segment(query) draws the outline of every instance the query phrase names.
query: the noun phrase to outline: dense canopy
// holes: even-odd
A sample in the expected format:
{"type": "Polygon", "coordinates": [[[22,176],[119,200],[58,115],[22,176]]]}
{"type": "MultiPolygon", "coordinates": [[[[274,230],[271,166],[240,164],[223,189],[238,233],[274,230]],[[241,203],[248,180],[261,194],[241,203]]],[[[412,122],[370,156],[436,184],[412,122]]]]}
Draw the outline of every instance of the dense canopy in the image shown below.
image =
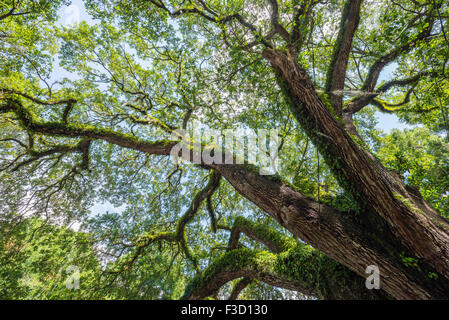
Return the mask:
{"type": "Polygon", "coordinates": [[[440,0],[77,0],[3,0],[0,4],[0,299],[301,299],[449,299],[449,177],[449,2],[440,0]],[[368,266],[379,269],[380,289],[367,288],[368,266]],[[385,120],[395,118],[398,128],[385,131],[385,120]],[[204,151],[199,161],[194,158],[198,148],[204,151]],[[247,146],[243,153],[236,154],[237,146],[247,146]],[[229,131],[236,140],[228,144],[229,131]],[[185,153],[176,149],[182,142],[185,153]]]}

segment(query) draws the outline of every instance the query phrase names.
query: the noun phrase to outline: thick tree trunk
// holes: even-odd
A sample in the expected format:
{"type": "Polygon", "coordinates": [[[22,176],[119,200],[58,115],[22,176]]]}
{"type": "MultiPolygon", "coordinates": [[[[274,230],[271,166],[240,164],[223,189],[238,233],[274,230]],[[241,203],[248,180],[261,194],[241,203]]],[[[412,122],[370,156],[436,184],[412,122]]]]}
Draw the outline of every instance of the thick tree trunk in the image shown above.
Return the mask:
{"type": "MultiPolygon", "coordinates": [[[[388,173],[377,160],[356,143],[318,97],[307,75],[289,55],[279,51],[267,50],[264,55],[272,64],[298,121],[317,146],[343,187],[356,198],[361,207],[360,214],[342,212],[306,197],[287,184],[274,177],[261,175],[245,165],[212,164],[203,166],[215,169],[233,185],[239,193],[267,212],[283,226],[295,235],[363,277],[367,266],[375,265],[380,269],[381,287],[395,298],[407,299],[449,298],[448,223],[434,212],[418,195],[396,178],[388,173]]],[[[90,126],[52,122],[46,122],[33,115],[20,101],[9,99],[0,105],[0,113],[14,112],[24,127],[28,130],[48,135],[98,139],[151,154],[169,155],[178,141],[161,141],[150,143],[128,135],[90,126]]]]}
{"type": "Polygon", "coordinates": [[[288,53],[267,49],[263,56],[271,63],[297,120],[316,145],[342,186],[353,195],[361,207],[360,214],[344,214],[324,205],[319,206],[280,181],[267,182],[267,178],[252,173],[237,166],[217,166],[217,170],[243,195],[268,212],[294,234],[361,275],[366,275],[365,270],[368,265],[377,265],[380,270],[383,289],[397,298],[449,298],[449,247],[448,222],[442,218],[414,192],[393,176],[371,155],[355,142],[345,130],[343,126],[332,114],[318,96],[307,74],[288,53]],[[413,267],[406,261],[414,261],[413,267]]]}
{"type": "Polygon", "coordinates": [[[249,284],[249,279],[259,280],[272,285],[296,291],[322,299],[387,299],[392,298],[383,290],[366,290],[365,279],[329,257],[290,237],[279,233],[264,224],[258,223],[239,217],[234,221],[229,242],[228,252],[217,258],[200,274],[196,276],[186,289],[183,299],[201,299],[213,295],[226,283],[237,278],[244,277],[242,281],[237,282],[234,288],[232,296],[239,293],[243,286],[249,284]],[[239,239],[242,234],[264,245],[270,252],[262,250],[244,248],[239,246],[239,239]]]}
{"type": "Polygon", "coordinates": [[[307,295],[329,300],[358,299],[365,299],[376,300],[389,298],[385,291],[370,291],[365,288],[363,279],[352,271],[323,255],[307,255],[298,250],[293,250],[280,255],[276,255],[266,251],[243,248],[239,248],[226,253],[213,261],[201,277],[197,276],[186,289],[183,299],[195,300],[202,299],[213,295],[225,284],[237,278],[248,278],[257,279],[273,286],[300,292],[307,295]],[[318,262],[323,263],[323,268],[319,270],[314,268],[319,268],[318,262]]]}
{"type": "Polygon", "coordinates": [[[441,278],[434,280],[427,276],[430,271],[420,264],[422,271],[408,267],[401,261],[401,256],[407,256],[407,250],[400,241],[384,230],[374,230],[357,217],[353,217],[350,213],[338,211],[324,204],[319,204],[301,194],[285,183],[268,176],[262,176],[242,165],[222,165],[215,167],[236,189],[239,193],[268,213],[293,234],[362,276],[366,277],[365,269],[370,265],[377,265],[380,271],[381,287],[397,299],[417,299],[440,298],[449,296],[449,283],[441,278]]]}

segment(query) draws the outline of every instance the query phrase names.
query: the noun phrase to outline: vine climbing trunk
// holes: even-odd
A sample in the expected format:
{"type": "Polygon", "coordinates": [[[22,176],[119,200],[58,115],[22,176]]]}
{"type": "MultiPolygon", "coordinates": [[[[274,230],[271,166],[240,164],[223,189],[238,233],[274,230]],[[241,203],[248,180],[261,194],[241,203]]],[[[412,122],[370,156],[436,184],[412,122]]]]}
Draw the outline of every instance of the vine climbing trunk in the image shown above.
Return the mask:
{"type": "Polygon", "coordinates": [[[278,196],[280,202],[279,206],[274,208],[261,202],[273,202],[266,199],[267,194],[257,194],[252,187],[233,178],[226,172],[221,172],[242,194],[271,213],[292,232],[359,274],[363,275],[367,265],[377,265],[383,274],[382,279],[384,289],[397,298],[436,298],[449,297],[449,225],[423,200],[418,192],[402,183],[398,178],[391,174],[347,132],[338,116],[333,115],[315,90],[307,74],[298,64],[295,57],[288,51],[266,49],[263,55],[271,64],[296,119],[313,141],[343,188],[352,195],[360,207],[359,213],[346,214],[344,218],[329,209],[327,213],[318,217],[318,210],[310,210],[305,214],[298,211],[307,209],[299,203],[306,199],[294,199],[298,195],[282,186],[274,186],[283,194],[278,196]],[[320,236],[314,235],[298,225],[299,221],[304,218],[315,222],[315,230],[320,236]],[[347,238],[346,248],[340,244],[343,235],[347,238]],[[324,221],[327,219],[337,219],[341,225],[335,225],[335,221],[324,221]],[[414,261],[413,266],[408,265],[407,261],[414,261]],[[351,234],[356,238],[350,240],[351,234]]]}

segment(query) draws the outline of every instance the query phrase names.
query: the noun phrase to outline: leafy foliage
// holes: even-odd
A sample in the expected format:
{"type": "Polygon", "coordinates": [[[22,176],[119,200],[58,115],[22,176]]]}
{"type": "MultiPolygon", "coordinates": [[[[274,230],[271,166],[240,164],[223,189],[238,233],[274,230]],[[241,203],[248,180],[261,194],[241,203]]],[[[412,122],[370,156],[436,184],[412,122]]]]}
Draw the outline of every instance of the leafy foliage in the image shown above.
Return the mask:
{"type": "MultiPolygon", "coordinates": [[[[291,237],[290,233],[255,205],[240,195],[233,185],[221,178],[221,184],[195,206],[194,199],[208,188],[210,176],[202,167],[129,148],[129,141],[137,145],[167,144],[174,128],[193,130],[197,124],[203,129],[214,129],[222,133],[229,129],[253,130],[276,129],[279,135],[279,177],[308,198],[331,205],[345,213],[360,210],[352,195],[342,187],[305,132],[294,119],[271,66],[260,54],[266,44],[286,51],[286,40],[281,31],[273,34],[270,17],[272,7],[264,1],[163,1],[87,0],[83,2],[92,22],[64,25],[60,22],[61,9],[69,5],[69,1],[25,1],[1,1],[0,10],[0,297],[7,299],[176,299],[182,297],[188,284],[227,252],[230,230],[241,217],[271,228],[273,233],[291,237]],[[65,286],[65,270],[71,264],[81,269],[81,290],[68,290],[65,286]],[[52,134],[29,128],[33,121],[64,132],[52,134]],[[183,227],[184,238],[179,236],[179,221],[184,216],[191,216],[183,227]],[[13,101],[30,113],[10,112],[13,101]],[[70,228],[75,222],[77,231],[70,228]]],[[[393,170],[410,186],[416,186],[424,198],[442,215],[449,218],[449,83],[447,74],[449,49],[446,37],[449,6],[445,1],[377,1],[365,0],[348,63],[343,99],[343,110],[350,111],[352,103],[374,93],[374,97],[354,114],[358,142],[373,153],[388,169],[393,170]],[[377,129],[376,117],[378,110],[396,115],[414,129],[385,134],[377,129]],[[369,82],[376,62],[391,58],[385,65],[393,66],[387,77],[370,87],[369,82]]],[[[329,50],[338,43],[338,27],[346,1],[287,1],[277,1],[279,23],[297,44],[298,63],[308,72],[321,98],[338,119],[343,121],[332,107],[325,91],[328,69],[333,58],[329,50]]],[[[240,294],[243,299],[308,298],[302,295],[271,287],[255,280],[240,294]]],[[[242,234],[239,244],[250,250],[267,249],[258,241],[242,234]]],[[[232,290],[230,283],[215,294],[218,298],[228,297],[232,290]]],[[[405,258],[405,263],[413,265],[413,258],[405,258]]],[[[310,256],[318,254],[317,250],[310,248],[310,256]]],[[[296,277],[312,277],[306,272],[296,277]]]]}

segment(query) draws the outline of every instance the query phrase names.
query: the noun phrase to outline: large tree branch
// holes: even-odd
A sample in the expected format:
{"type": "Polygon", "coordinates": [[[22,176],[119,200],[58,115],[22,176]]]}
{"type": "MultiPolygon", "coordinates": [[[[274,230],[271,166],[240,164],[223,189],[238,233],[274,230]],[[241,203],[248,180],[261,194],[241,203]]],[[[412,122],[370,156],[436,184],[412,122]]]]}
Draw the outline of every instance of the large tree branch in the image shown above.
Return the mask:
{"type": "MultiPolygon", "coordinates": [[[[366,259],[379,263],[376,257],[386,257],[384,245],[391,245],[392,253],[387,264],[382,267],[388,269],[394,266],[396,275],[401,274],[408,279],[410,272],[402,269],[400,259],[394,258],[398,249],[413,252],[429,269],[438,270],[442,277],[449,278],[449,256],[440,252],[449,252],[448,222],[440,216],[426,203],[409,193],[402,182],[392,177],[379,161],[357,143],[334,117],[317,94],[312,82],[304,69],[299,66],[295,58],[286,51],[266,49],[263,56],[270,62],[273,67],[280,85],[296,119],[315,144],[343,188],[350,192],[361,208],[363,219],[355,224],[365,231],[372,230],[373,235],[361,234],[359,240],[365,239],[372,244],[365,247],[371,248],[370,257],[357,253],[351,259],[352,268],[362,275],[364,271],[359,263],[366,259]],[[377,249],[375,243],[380,245],[377,249]]],[[[411,290],[403,288],[399,290],[393,288],[404,284],[393,284],[397,279],[389,279],[385,283],[383,288],[398,297],[412,293],[420,297],[425,291],[444,296],[448,289],[440,288],[440,293],[435,293],[436,287],[428,282],[426,278],[418,275],[413,279],[420,279],[411,290]],[[421,288],[421,293],[415,290],[421,288]]],[[[323,248],[318,238],[313,239],[294,231],[293,221],[284,218],[277,220],[294,234],[315,246],[336,260],[344,264],[349,259],[334,255],[329,248],[323,248]]],[[[306,212],[324,218],[323,210],[329,218],[333,214],[322,207],[313,213],[308,208],[291,219],[296,220],[306,212]]],[[[281,212],[285,214],[294,207],[298,208],[302,205],[298,203],[293,206],[273,205],[281,212]]],[[[337,217],[330,225],[335,226],[346,223],[337,217]]],[[[328,245],[333,236],[331,232],[323,237],[328,245]]],[[[351,248],[354,244],[343,244],[340,236],[340,250],[347,246],[351,248]]],[[[245,188],[234,186],[243,193],[245,188]]],[[[313,234],[324,234],[317,229],[313,234]]],[[[309,233],[301,227],[301,232],[309,233]]],[[[323,219],[319,223],[323,227],[323,219]]],[[[260,199],[262,203],[268,201],[260,199]]]]}
{"type": "MultiPolygon", "coordinates": [[[[389,238],[390,234],[369,227],[369,220],[356,222],[351,214],[344,213],[324,204],[319,203],[301,194],[290,185],[275,177],[260,175],[258,170],[247,165],[211,163],[202,165],[215,170],[228,180],[233,187],[244,197],[251,201],[271,216],[281,225],[298,237],[355,271],[360,275],[364,275],[365,270],[368,265],[376,264],[387,274],[396,274],[394,278],[385,283],[385,290],[393,292],[395,287],[408,288],[398,293],[396,297],[429,297],[424,284],[415,282],[408,278],[408,273],[402,264],[399,256],[393,254],[399,250],[407,251],[398,241],[389,238]],[[381,238],[381,242],[373,241],[381,238]]],[[[38,132],[45,135],[53,135],[69,137],[85,137],[93,139],[100,139],[120,146],[151,154],[162,155],[169,155],[172,149],[179,141],[148,142],[133,136],[106,129],[70,123],[66,124],[59,122],[45,122],[38,118],[17,100],[11,99],[3,99],[0,104],[0,113],[12,112],[16,115],[24,129],[33,132],[38,132]]],[[[328,139],[329,134],[326,128],[318,128],[323,131],[323,136],[319,139],[328,139]]],[[[357,154],[346,153],[343,158],[357,154]]],[[[290,72],[298,72],[290,67],[290,72]]],[[[320,114],[320,116],[332,116],[325,114],[320,114]]],[[[334,135],[333,139],[341,137],[334,135]]],[[[363,216],[369,218],[370,214],[363,216]]],[[[377,203],[378,207],[383,204],[377,203]]]]}
{"type": "Polygon", "coordinates": [[[143,140],[129,134],[122,133],[103,128],[93,127],[95,126],[58,122],[47,122],[40,119],[35,115],[18,100],[9,98],[1,100],[0,109],[0,113],[14,112],[25,129],[29,132],[34,132],[52,136],[73,137],[71,138],[83,137],[103,140],[123,147],[157,155],[169,155],[172,149],[179,141],[165,141],[150,142],[143,140]]]}
{"type": "MultiPolygon", "coordinates": [[[[368,74],[361,88],[362,93],[363,94],[351,100],[347,105],[347,109],[343,110],[344,112],[352,114],[361,110],[364,106],[368,105],[377,94],[374,90],[381,72],[388,64],[392,62],[400,55],[411,50],[418,42],[428,40],[434,24],[434,19],[427,16],[425,20],[428,24],[422,31],[406,43],[392,50],[375,61],[371,66],[368,72],[368,74]]],[[[387,90],[389,86],[383,88],[387,90]]],[[[396,84],[400,86],[400,83],[396,84]]]]}
{"type": "Polygon", "coordinates": [[[37,104],[42,105],[46,105],[50,106],[64,104],[72,104],[76,103],[76,100],[71,98],[67,99],[57,100],[45,101],[34,97],[20,91],[12,89],[6,88],[0,88],[0,93],[5,94],[15,94],[23,97],[37,104]]]}
{"type": "MultiPolygon", "coordinates": [[[[309,28],[312,17],[312,8],[321,1],[317,0],[308,0],[306,1],[293,1],[294,5],[293,16],[293,26],[291,32],[291,46],[290,51],[293,53],[299,52],[301,47],[302,46],[307,35],[307,29],[309,28]]],[[[308,31],[311,32],[311,30],[308,31]]]]}
{"type": "Polygon", "coordinates": [[[119,270],[110,272],[116,274],[121,272],[132,266],[139,256],[143,254],[145,248],[155,243],[163,241],[177,243],[181,248],[187,259],[191,261],[194,267],[199,274],[201,271],[198,260],[192,252],[188,244],[185,234],[186,226],[194,217],[203,201],[208,197],[214,193],[219,186],[221,177],[221,175],[215,171],[211,171],[208,182],[205,187],[198,192],[194,197],[189,207],[177,222],[177,226],[175,232],[163,232],[156,234],[145,234],[137,238],[134,244],[126,245],[130,247],[137,247],[131,258],[123,263],[119,270]]]}
{"type": "Polygon", "coordinates": [[[279,8],[277,0],[269,0],[272,9],[271,16],[271,23],[275,32],[277,32],[288,44],[290,41],[290,35],[286,29],[279,23],[279,8]]]}
{"type": "Polygon", "coordinates": [[[204,9],[200,9],[196,4],[192,9],[191,7],[185,8],[181,8],[174,11],[170,10],[161,0],[150,0],[149,2],[161,9],[167,12],[171,17],[177,17],[186,14],[193,14],[198,15],[203,18],[215,24],[220,25],[228,23],[232,21],[236,21],[242,26],[251,32],[255,37],[258,43],[262,44],[266,47],[272,47],[267,38],[262,35],[258,33],[257,29],[254,25],[243,18],[243,16],[238,13],[234,13],[223,17],[219,15],[213,10],[201,1],[200,0],[200,4],[204,9]]]}
{"type": "Polygon", "coordinates": [[[416,85],[419,81],[428,76],[435,76],[439,73],[432,71],[424,71],[410,77],[402,79],[395,79],[387,82],[381,85],[376,89],[372,92],[368,92],[351,100],[346,103],[346,107],[343,112],[348,114],[352,114],[356,113],[372,102],[375,98],[391,89],[395,87],[403,87],[409,85],[416,85]]]}
{"type": "Polygon", "coordinates": [[[340,23],[340,27],[333,53],[332,59],[328,71],[325,90],[330,94],[330,101],[333,108],[337,115],[341,115],[343,92],[348,61],[355,32],[359,23],[360,15],[360,8],[362,0],[348,0],[345,5],[340,23]]]}
{"type": "Polygon", "coordinates": [[[279,253],[295,247],[298,242],[290,237],[280,235],[279,233],[265,225],[256,223],[242,217],[238,217],[234,222],[229,241],[229,250],[237,249],[239,240],[241,233],[245,234],[250,238],[265,245],[271,252],[275,253],[279,253]]]}
{"type": "Polygon", "coordinates": [[[249,285],[253,282],[253,280],[249,278],[243,278],[239,280],[238,280],[233,287],[233,288],[230,295],[229,294],[228,300],[237,300],[238,297],[243,290],[249,285]]]}
{"type": "Polygon", "coordinates": [[[196,276],[186,289],[183,299],[203,299],[218,291],[224,284],[238,278],[257,279],[270,285],[296,291],[323,299],[384,299],[388,297],[383,291],[371,291],[366,289],[364,279],[348,269],[308,246],[303,244],[298,244],[293,249],[276,254],[265,251],[245,248],[234,249],[215,259],[202,274],[196,276]]]}

